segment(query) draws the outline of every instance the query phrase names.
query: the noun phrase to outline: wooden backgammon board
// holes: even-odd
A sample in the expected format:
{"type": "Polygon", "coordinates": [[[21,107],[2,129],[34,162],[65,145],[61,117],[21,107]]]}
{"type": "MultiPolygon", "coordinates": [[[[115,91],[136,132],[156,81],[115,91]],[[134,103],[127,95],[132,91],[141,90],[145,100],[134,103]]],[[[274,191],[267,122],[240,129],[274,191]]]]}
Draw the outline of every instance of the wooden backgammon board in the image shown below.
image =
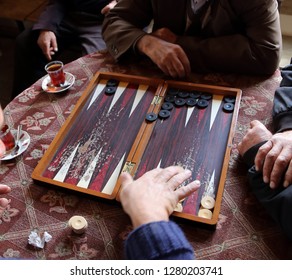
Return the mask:
{"type": "Polygon", "coordinates": [[[193,175],[192,179],[199,179],[201,183],[200,190],[179,203],[173,215],[185,219],[210,225],[215,225],[218,219],[230,154],[231,147],[238,113],[241,94],[241,89],[173,81],[167,81],[123,74],[98,72],[91,81],[73,110],[33,172],[32,177],[36,182],[49,184],[77,191],[110,200],[118,200],[118,194],[120,186],[118,178],[121,171],[127,171],[137,178],[147,171],[157,167],[166,167],[172,165],[180,165],[191,170],[193,175]]]}

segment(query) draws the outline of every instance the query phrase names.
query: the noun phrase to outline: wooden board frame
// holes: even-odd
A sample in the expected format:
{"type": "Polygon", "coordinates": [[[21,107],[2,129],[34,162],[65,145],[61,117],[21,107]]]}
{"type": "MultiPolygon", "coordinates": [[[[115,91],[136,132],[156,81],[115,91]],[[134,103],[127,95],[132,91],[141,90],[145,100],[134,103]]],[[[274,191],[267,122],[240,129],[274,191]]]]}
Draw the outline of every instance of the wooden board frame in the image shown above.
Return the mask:
{"type": "MultiPolygon", "coordinates": [[[[157,88],[152,101],[148,109],[148,112],[158,113],[168,89],[172,87],[179,88],[183,90],[193,90],[207,92],[214,95],[229,96],[234,96],[235,100],[234,109],[227,142],[222,168],[215,201],[215,205],[213,209],[213,214],[211,219],[202,218],[194,214],[179,212],[174,212],[173,215],[180,218],[209,225],[216,225],[219,217],[220,209],[231,151],[233,136],[234,136],[241,96],[241,89],[226,87],[175,81],[166,81],[159,79],[152,79],[139,76],[128,75],[108,72],[98,72],[93,78],[77,103],[74,109],[60,130],[33,172],[32,177],[36,182],[54,185],[64,188],[111,200],[115,199],[119,201],[119,196],[120,182],[118,178],[111,194],[106,194],[89,189],[80,188],[71,184],[61,182],[57,182],[49,178],[43,176],[44,171],[50,163],[64,137],[67,134],[83,107],[91,96],[94,89],[102,79],[115,79],[126,82],[141,84],[146,84],[157,88]]],[[[141,158],[144,152],[150,138],[156,122],[150,122],[144,121],[140,126],[139,132],[137,134],[123,166],[121,170],[129,172],[134,177],[140,163],[141,158]]]]}
{"type": "MultiPolygon", "coordinates": [[[[63,182],[56,181],[49,178],[43,176],[43,173],[50,162],[62,141],[63,137],[67,134],[83,107],[91,96],[94,89],[97,85],[102,79],[117,79],[121,82],[128,82],[140,84],[145,84],[153,86],[157,88],[155,95],[159,96],[160,92],[163,87],[163,81],[158,79],[152,79],[143,77],[135,76],[131,76],[123,74],[111,73],[107,73],[97,72],[93,78],[76,104],[73,110],[59,131],[42,158],[34,170],[32,174],[32,178],[37,182],[54,185],[72,190],[107,199],[115,199],[118,191],[118,185],[114,188],[113,192],[109,195],[101,192],[97,192],[90,189],[85,189],[63,182]]],[[[151,111],[154,105],[150,105],[149,112],[151,111]]]]}

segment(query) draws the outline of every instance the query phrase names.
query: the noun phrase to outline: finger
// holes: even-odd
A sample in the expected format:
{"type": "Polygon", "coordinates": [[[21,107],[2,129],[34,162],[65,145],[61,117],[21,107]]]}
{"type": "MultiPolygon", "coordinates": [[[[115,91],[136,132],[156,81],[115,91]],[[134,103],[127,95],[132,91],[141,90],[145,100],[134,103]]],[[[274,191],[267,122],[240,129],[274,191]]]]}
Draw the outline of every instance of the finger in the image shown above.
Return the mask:
{"type": "Polygon", "coordinates": [[[167,61],[168,62],[167,67],[169,74],[172,78],[184,77],[185,75],[185,70],[181,62],[178,57],[178,56],[174,55],[172,59],[167,61]]]}
{"type": "MultiPolygon", "coordinates": [[[[279,169],[279,163],[282,162],[282,154],[280,157],[282,146],[280,145],[274,145],[266,155],[265,159],[264,160],[262,172],[263,172],[263,179],[265,183],[269,183],[271,178],[271,174],[274,166],[277,173],[279,169]],[[276,164],[277,160],[278,162],[278,167],[276,164]]],[[[273,185],[270,187],[274,188],[275,186],[273,185]]],[[[270,141],[269,141],[267,142],[272,142],[270,141]]]]}
{"type": "Polygon", "coordinates": [[[188,77],[190,75],[191,71],[191,66],[189,60],[187,56],[184,52],[185,51],[181,51],[178,56],[180,61],[183,68],[183,71],[179,77],[181,78],[188,77]],[[183,77],[182,75],[183,73],[183,77]]]}
{"type": "Polygon", "coordinates": [[[266,159],[267,154],[268,154],[273,147],[273,145],[272,141],[268,141],[260,147],[255,158],[255,167],[257,171],[259,171],[263,170],[263,166],[266,159]]]}
{"type": "Polygon", "coordinates": [[[3,142],[0,140],[0,159],[3,155],[4,156],[6,149],[6,148],[3,142]]]}
{"type": "Polygon", "coordinates": [[[51,57],[51,53],[50,55],[51,51],[51,48],[47,45],[45,45],[43,49],[43,53],[45,56],[47,60],[51,60],[52,58],[51,57]]]}
{"type": "Polygon", "coordinates": [[[183,78],[189,75],[191,71],[190,64],[188,59],[186,55],[180,50],[178,50],[172,60],[170,61],[168,69],[169,71],[170,76],[171,76],[174,78],[183,78]]]}
{"type": "Polygon", "coordinates": [[[174,73],[174,72],[171,68],[166,65],[161,64],[163,65],[158,65],[158,66],[162,71],[165,75],[173,77],[174,73]]]}
{"type": "Polygon", "coordinates": [[[288,147],[287,149],[283,148],[277,156],[274,163],[273,168],[271,172],[270,179],[270,187],[274,189],[275,188],[279,185],[281,180],[282,180],[285,173],[287,173],[287,169],[289,165],[291,156],[290,155],[290,150],[288,147]]]}
{"type": "Polygon", "coordinates": [[[192,174],[190,170],[183,170],[170,178],[167,184],[170,188],[174,190],[181,186],[186,180],[190,178],[192,174]]]}
{"type": "Polygon", "coordinates": [[[184,168],[183,168],[180,166],[169,166],[169,167],[162,169],[160,169],[160,171],[156,173],[155,179],[157,183],[167,183],[172,177],[181,172],[184,172],[184,168]]]}
{"type": "Polygon", "coordinates": [[[242,142],[239,142],[237,146],[237,149],[240,155],[242,156],[243,155],[242,150],[242,142]]]}
{"type": "Polygon", "coordinates": [[[133,181],[133,177],[127,172],[122,172],[120,176],[120,181],[122,186],[125,186],[132,183],[133,181]]]}
{"type": "Polygon", "coordinates": [[[194,181],[193,181],[187,185],[180,188],[179,188],[175,191],[178,196],[178,200],[184,199],[186,197],[190,195],[194,192],[198,190],[200,186],[200,181],[196,180],[194,181]]]}
{"type": "Polygon", "coordinates": [[[5,209],[6,208],[9,202],[9,200],[5,198],[0,198],[0,212],[2,207],[2,209],[5,209]]]}
{"type": "Polygon", "coordinates": [[[102,7],[101,14],[105,15],[106,14],[110,11],[110,9],[109,5],[106,5],[103,9],[102,7]]]}
{"type": "Polygon", "coordinates": [[[256,126],[264,126],[261,122],[257,120],[254,120],[250,122],[250,127],[251,129],[255,127],[256,126]]]}
{"type": "Polygon", "coordinates": [[[0,184],[0,194],[5,194],[10,192],[11,190],[12,189],[8,186],[3,184],[0,184]]]}
{"type": "Polygon", "coordinates": [[[55,53],[56,52],[58,51],[58,46],[56,37],[53,37],[51,41],[51,47],[55,53]]]}
{"type": "Polygon", "coordinates": [[[292,160],[290,160],[290,163],[285,174],[283,186],[286,187],[288,187],[291,183],[292,185],[292,160]]]}

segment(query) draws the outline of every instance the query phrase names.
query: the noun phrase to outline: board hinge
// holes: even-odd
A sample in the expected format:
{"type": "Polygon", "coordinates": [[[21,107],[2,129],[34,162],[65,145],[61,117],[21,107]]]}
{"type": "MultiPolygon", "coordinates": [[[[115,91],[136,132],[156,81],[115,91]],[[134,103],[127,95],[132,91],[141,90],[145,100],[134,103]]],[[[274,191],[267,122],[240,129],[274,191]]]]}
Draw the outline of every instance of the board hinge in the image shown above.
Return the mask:
{"type": "Polygon", "coordinates": [[[135,165],[135,163],[131,162],[126,162],[123,168],[122,172],[126,172],[131,174],[132,171],[135,165]]]}
{"type": "Polygon", "coordinates": [[[160,96],[154,96],[153,100],[151,104],[154,105],[159,105],[161,103],[162,99],[162,97],[160,96]]]}

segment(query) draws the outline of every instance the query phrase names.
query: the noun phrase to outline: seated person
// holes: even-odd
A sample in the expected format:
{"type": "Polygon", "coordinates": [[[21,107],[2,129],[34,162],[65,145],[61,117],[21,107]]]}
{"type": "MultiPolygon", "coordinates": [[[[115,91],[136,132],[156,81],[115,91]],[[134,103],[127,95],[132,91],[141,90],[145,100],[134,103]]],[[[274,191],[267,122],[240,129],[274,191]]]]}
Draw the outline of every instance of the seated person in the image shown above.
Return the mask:
{"type": "MultiPolygon", "coordinates": [[[[22,32],[16,39],[15,56],[15,65],[14,82],[12,99],[40,78],[46,74],[44,67],[50,60],[61,59],[65,64],[84,55],[100,50],[105,49],[105,44],[101,35],[101,25],[104,17],[100,10],[104,9],[104,13],[108,11],[111,0],[50,0],[48,4],[33,27],[22,32]]],[[[116,1],[112,1],[111,6],[116,1]]]]}
{"type": "Polygon", "coordinates": [[[221,72],[260,75],[271,75],[277,69],[280,57],[281,44],[282,40],[279,17],[278,4],[276,0],[267,1],[263,0],[256,1],[252,0],[243,1],[239,0],[202,0],[198,1],[180,0],[122,0],[106,15],[103,25],[102,34],[111,55],[117,60],[121,60],[129,55],[147,55],[165,74],[175,78],[187,78],[191,71],[204,73],[209,72],[221,72]],[[153,26],[152,33],[147,33],[143,30],[153,19],[153,26]]]}
{"type": "Polygon", "coordinates": [[[248,174],[249,181],[253,192],[259,201],[266,209],[275,221],[279,223],[285,233],[292,239],[292,221],[291,216],[292,194],[292,60],[290,65],[282,69],[281,73],[283,78],[279,87],[275,92],[273,112],[273,120],[274,134],[271,133],[263,124],[256,120],[251,122],[251,127],[238,146],[239,152],[249,167],[248,174]]]}

